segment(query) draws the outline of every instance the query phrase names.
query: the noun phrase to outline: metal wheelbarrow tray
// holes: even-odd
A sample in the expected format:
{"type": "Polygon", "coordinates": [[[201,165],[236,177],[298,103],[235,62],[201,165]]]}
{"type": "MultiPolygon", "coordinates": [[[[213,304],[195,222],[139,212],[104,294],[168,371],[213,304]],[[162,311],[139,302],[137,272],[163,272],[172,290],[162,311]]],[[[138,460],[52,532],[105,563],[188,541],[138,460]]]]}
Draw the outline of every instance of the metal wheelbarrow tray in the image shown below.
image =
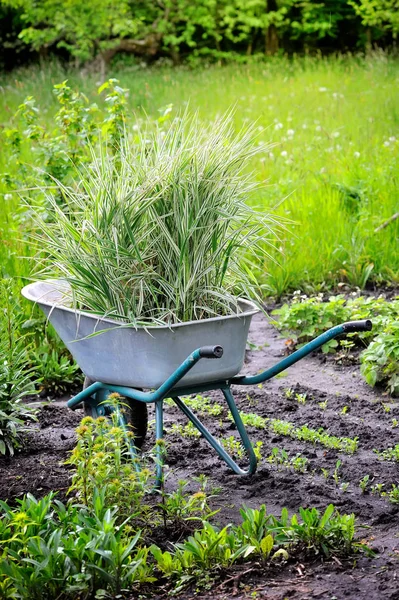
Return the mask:
{"type": "MultiPolygon", "coordinates": [[[[371,330],[373,324],[368,320],[347,322],[330,329],[265,371],[255,376],[236,376],[243,364],[247,337],[252,316],[259,311],[254,304],[246,300],[238,301],[242,312],[238,315],[219,317],[169,326],[141,328],[128,327],[115,320],[98,317],[65,305],[68,288],[62,280],[31,283],[22,290],[23,295],[40,306],[87,377],[86,388],[67,403],[72,410],[84,403],[93,417],[106,414],[111,410],[117,410],[121,426],[126,430],[126,419],[120,411],[107,405],[107,397],[114,391],[130,401],[133,415],[132,425],[139,430],[147,416],[147,403],[155,403],[156,439],[163,439],[163,399],[171,398],[232,470],[238,475],[252,474],[256,471],[257,461],[231,391],[231,385],[255,385],[267,381],[332,339],[346,333],[371,330]],[[249,459],[248,469],[243,471],[183,401],[180,396],[220,389],[226,401],[249,459]]],[[[156,486],[162,483],[162,447],[157,445],[158,458],[157,463],[156,486]]],[[[133,458],[137,454],[133,445],[130,450],[133,458]]]]}

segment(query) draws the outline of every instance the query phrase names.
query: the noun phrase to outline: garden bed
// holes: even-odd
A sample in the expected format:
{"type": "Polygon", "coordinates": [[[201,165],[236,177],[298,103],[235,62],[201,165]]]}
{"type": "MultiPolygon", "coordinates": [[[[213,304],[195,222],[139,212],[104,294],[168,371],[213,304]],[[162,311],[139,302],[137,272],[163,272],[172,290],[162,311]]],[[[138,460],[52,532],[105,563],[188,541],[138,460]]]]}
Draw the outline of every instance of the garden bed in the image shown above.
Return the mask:
{"type": "MultiPolygon", "coordinates": [[[[382,451],[399,443],[399,405],[389,397],[368,387],[361,378],[357,364],[341,365],[319,353],[303,360],[281,376],[260,387],[233,390],[241,411],[258,415],[266,419],[248,427],[252,443],[261,442],[262,459],[257,473],[252,477],[239,478],[230,472],[204,440],[190,435],[184,416],[172,405],[166,406],[165,423],[169,471],[166,486],[173,489],[178,479],[189,479],[202,473],[208,476],[210,484],[221,489],[213,504],[221,508],[216,518],[222,525],[237,520],[241,504],[254,508],[265,503],[269,513],[279,514],[284,506],[294,513],[299,506],[324,508],[331,502],[343,513],[355,513],[359,524],[371,527],[364,530],[364,536],[378,553],[375,559],[363,557],[344,563],[335,561],[302,564],[300,560],[281,569],[265,573],[255,564],[247,563],[238,570],[226,574],[224,585],[217,583],[210,595],[219,597],[296,598],[344,598],[399,599],[399,583],[396,579],[399,553],[399,503],[399,498],[384,496],[398,480],[398,462],[381,459],[374,450],[382,451]],[[298,439],[303,424],[315,431],[324,430],[339,441],[321,437],[314,443],[298,439]],[[347,450],[354,450],[342,440],[358,437],[358,445],[352,454],[329,446],[340,445],[347,450]],[[290,435],[283,435],[281,421],[294,424],[284,428],[290,435]]],[[[42,406],[38,420],[25,435],[25,449],[12,458],[0,457],[0,497],[11,501],[27,492],[40,496],[57,489],[61,497],[65,497],[69,482],[68,468],[61,464],[75,444],[74,430],[83,415],[82,411],[72,412],[66,408],[65,398],[42,406]]],[[[249,338],[252,350],[248,352],[244,371],[254,374],[278,361],[284,351],[285,343],[262,316],[254,318],[249,338]]],[[[210,402],[196,399],[196,404],[204,408],[202,419],[215,436],[227,440],[236,433],[224,407],[222,398],[210,393],[210,402]],[[211,416],[207,407],[215,407],[216,403],[222,404],[221,415],[211,416]]],[[[151,447],[153,431],[145,445],[151,447]]],[[[182,597],[192,597],[187,591],[182,597]]]]}

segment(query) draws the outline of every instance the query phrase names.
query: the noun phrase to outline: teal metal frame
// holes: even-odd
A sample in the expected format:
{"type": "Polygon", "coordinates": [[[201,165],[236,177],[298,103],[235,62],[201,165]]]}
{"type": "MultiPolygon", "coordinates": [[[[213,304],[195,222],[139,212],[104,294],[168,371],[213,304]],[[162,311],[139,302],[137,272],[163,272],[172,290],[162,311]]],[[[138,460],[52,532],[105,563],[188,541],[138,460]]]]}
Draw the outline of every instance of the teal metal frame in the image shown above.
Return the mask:
{"type": "MultiPolygon", "coordinates": [[[[127,398],[142,402],[155,404],[155,432],[157,442],[163,438],[163,401],[167,398],[171,398],[218,454],[237,475],[250,475],[256,472],[257,460],[251,443],[234,400],[231,390],[231,385],[255,385],[268,381],[332,339],[344,334],[371,330],[373,324],[368,320],[343,323],[330,329],[282,360],[272,367],[255,376],[238,376],[226,381],[217,381],[189,387],[182,387],[176,388],[177,383],[191,370],[198,361],[204,358],[211,359],[217,359],[222,356],[223,350],[220,346],[206,347],[194,350],[170,377],[156,390],[146,392],[133,388],[99,382],[95,382],[69,400],[67,404],[72,410],[78,408],[83,401],[90,402],[98,416],[109,414],[112,410],[116,410],[118,421],[127,433],[125,418],[119,409],[107,404],[106,399],[109,394],[115,392],[127,398]],[[248,469],[243,470],[232,458],[181,398],[184,395],[197,394],[213,390],[220,390],[223,394],[247,454],[249,461],[248,469]]],[[[156,444],[157,461],[156,474],[156,488],[161,486],[163,478],[163,450],[161,444],[156,444]]],[[[137,459],[137,450],[131,445],[131,455],[133,459],[137,459]]],[[[134,460],[137,469],[139,469],[138,461],[134,460]]]]}

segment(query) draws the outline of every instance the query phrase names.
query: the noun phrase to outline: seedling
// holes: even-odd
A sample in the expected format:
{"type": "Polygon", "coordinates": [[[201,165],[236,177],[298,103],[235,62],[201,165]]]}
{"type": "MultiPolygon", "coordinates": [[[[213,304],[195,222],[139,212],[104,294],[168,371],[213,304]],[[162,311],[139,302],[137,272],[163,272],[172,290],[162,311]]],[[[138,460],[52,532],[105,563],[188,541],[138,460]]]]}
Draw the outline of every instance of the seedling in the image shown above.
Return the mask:
{"type": "Polygon", "coordinates": [[[170,428],[170,433],[179,435],[184,438],[197,438],[201,436],[199,431],[190,421],[186,425],[178,424],[174,423],[170,428]]]}
{"type": "Polygon", "coordinates": [[[385,450],[381,451],[374,449],[374,452],[378,455],[379,459],[389,461],[393,460],[394,461],[399,462],[399,444],[398,444],[393,447],[390,447],[385,450]]]}
{"type": "Polygon", "coordinates": [[[289,388],[287,388],[284,393],[286,398],[289,399],[293,399],[295,393],[293,389],[289,388]]]}
{"type": "Polygon", "coordinates": [[[307,394],[305,393],[299,394],[301,393],[296,393],[295,395],[295,399],[297,400],[299,404],[306,404],[307,396],[307,394]]]}
{"type": "Polygon", "coordinates": [[[370,477],[369,475],[365,475],[359,482],[359,486],[363,494],[364,492],[365,494],[368,485],[369,483],[370,477]]]}
{"type": "Polygon", "coordinates": [[[276,434],[288,436],[299,440],[308,441],[314,444],[318,443],[326,447],[338,450],[350,454],[356,452],[358,445],[358,438],[339,438],[328,434],[321,427],[317,430],[309,428],[306,424],[296,428],[293,423],[276,419],[270,419],[269,424],[270,429],[276,433],[276,434]]]}
{"type": "Polygon", "coordinates": [[[339,476],[339,469],[342,463],[341,464],[341,460],[337,460],[333,476],[333,478],[337,486],[338,486],[340,477],[339,476]]]}
{"type": "Polygon", "coordinates": [[[327,480],[330,474],[330,473],[329,469],[325,468],[321,468],[322,474],[325,480],[327,480]]]}
{"type": "Polygon", "coordinates": [[[327,408],[328,402],[326,399],[325,401],[319,402],[318,405],[319,406],[321,410],[325,411],[327,408]]]}
{"type": "Polygon", "coordinates": [[[374,494],[382,495],[384,486],[384,484],[380,483],[379,483],[371,486],[371,493],[374,494]]]}
{"type": "Polygon", "coordinates": [[[232,455],[237,457],[238,459],[243,458],[245,452],[241,442],[237,440],[233,435],[227,438],[221,439],[221,443],[224,448],[228,452],[232,455]]]}
{"type": "Polygon", "coordinates": [[[280,449],[276,447],[272,449],[272,454],[266,459],[269,463],[273,464],[287,468],[293,468],[297,472],[303,473],[307,471],[308,459],[299,454],[295,455],[294,457],[290,457],[288,453],[285,449],[280,449]]]}

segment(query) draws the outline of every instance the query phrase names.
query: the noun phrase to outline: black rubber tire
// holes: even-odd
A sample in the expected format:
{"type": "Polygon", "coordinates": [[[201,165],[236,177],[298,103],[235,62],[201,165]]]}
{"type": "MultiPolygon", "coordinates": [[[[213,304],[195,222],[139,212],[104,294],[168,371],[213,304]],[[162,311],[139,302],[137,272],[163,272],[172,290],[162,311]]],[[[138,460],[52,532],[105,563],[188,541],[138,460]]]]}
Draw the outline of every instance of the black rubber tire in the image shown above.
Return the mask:
{"type": "MultiPolygon", "coordinates": [[[[148,427],[148,412],[146,403],[135,400],[122,397],[122,404],[128,405],[124,407],[124,412],[127,422],[131,427],[134,432],[134,444],[137,448],[141,448],[145,440],[148,427]]],[[[85,416],[95,417],[97,415],[93,415],[91,403],[87,402],[84,402],[84,410],[85,416]]],[[[85,377],[83,389],[85,389],[94,382],[87,377],[85,377]]]]}

